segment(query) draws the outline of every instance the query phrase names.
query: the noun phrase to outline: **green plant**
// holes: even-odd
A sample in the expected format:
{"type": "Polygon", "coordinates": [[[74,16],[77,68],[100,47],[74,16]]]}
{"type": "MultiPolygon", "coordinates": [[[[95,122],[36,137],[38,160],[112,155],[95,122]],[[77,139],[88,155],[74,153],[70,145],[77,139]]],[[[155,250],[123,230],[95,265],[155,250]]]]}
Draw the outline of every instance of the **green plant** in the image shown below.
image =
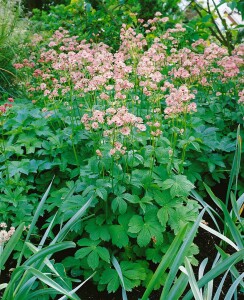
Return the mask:
{"type": "MultiPolygon", "coordinates": [[[[243,274],[239,274],[235,265],[243,259],[244,250],[243,245],[239,248],[239,243],[241,234],[235,227],[235,233],[233,237],[234,241],[237,233],[238,235],[237,244],[219,232],[202,223],[200,218],[194,227],[196,226],[195,231],[193,230],[188,234],[188,238],[193,240],[196,234],[197,227],[199,226],[218,237],[223,243],[227,243],[237,251],[233,254],[229,255],[216,245],[218,253],[210,270],[204,275],[204,271],[208,261],[208,258],[202,261],[199,267],[198,275],[199,277],[197,281],[188,258],[185,255],[183,250],[184,246],[179,250],[179,245],[175,244],[183,240],[184,236],[180,238],[180,233],[175,239],[168,251],[162,259],[147,288],[141,299],[146,300],[149,296],[168,267],[170,268],[169,277],[172,271],[172,283],[175,278],[176,280],[171,289],[166,283],[171,281],[167,278],[160,299],[179,299],[184,291],[186,295],[181,298],[185,300],[192,299],[193,295],[195,300],[210,299],[218,300],[222,298],[221,292],[227,275],[230,271],[234,279],[231,286],[226,294],[225,299],[230,299],[234,294],[237,298],[237,288],[240,283],[242,290],[244,286],[243,281],[243,274]],[[224,275],[217,290],[213,291],[213,281],[222,274],[224,275]],[[190,289],[187,293],[187,285],[189,281],[190,289]],[[176,277],[179,268],[182,273],[176,277]],[[175,260],[173,264],[170,269],[171,260],[175,260]],[[181,265],[184,261],[185,268],[181,265]],[[175,266],[177,265],[175,272],[173,272],[175,266]]],[[[244,198],[238,200],[238,205],[243,205],[244,198]]],[[[205,210],[208,211],[206,206],[201,214],[201,218],[205,210]]],[[[184,243],[185,247],[187,246],[186,240],[184,243]]],[[[238,213],[238,218],[240,218],[239,211],[238,213]]],[[[229,223],[230,227],[234,225],[229,223]]]]}
{"type": "Polygon", "coordinates": [[[0,67],[0,95],[5,92],[6,86],[9,87],[15,79],[16,75],[15,76],[15,71],[12,65],[12,62],[16,52],[15,53],[16,42],[14,41],[15,37],[15,32],[16,27],[20,25],[19,18],[21,11],[21,1],[17,0],[1,0],[0,3],[0,67]]]}
{"type": "MultiPolygon", "coordinates": [[[[217,231],[202,223],[199,226],[206,230],[220,239],[220,246],[216,246],[218,252],[210,271],[204,275],[204,270],[207,264],[208,259],[203,260],[199,267],[199,277],[197,281],[194,275],[189,261],[185,260],[185,268],[180,269],[188,276],[191,289],[195,299],[213,299],[215,300],[222,299],[221,291],[228,273],[230,273],[233,279],[233,283],[226,294],[225,299],[230,299],[233,295],[235,300],[237,297],[238,284],[244,290],[243,275],[240,274],[235,266],[238,261],[233,260],[244,250],[244,245],[242,236],[243,230],[243,221],[242,214],[244,202],[244,193],[236,200],[238,177],[240,169],[241,155],[241,145],[240,129],[238,126],[237,135],[237,139],[235,155],[233,160],[227,192],[225,202],[216,197],[210,188],[205,183],[205,187],[214,204],[219,207],[220,211],[217,213],[210,205],[206,204],[200,196],[194,190],[192,193],[195,199],[197,199],[205,208],[211,217],[217,228],[217,231]],[[217,278],[221,273],[223,277],[217,290],[213,292],[213,280],[217,278]],[[226,250],[227,250],[233,253],[233,248],[236,252],[230,256],[226,250]],[[224,228],[222,234],[220,227],[224,228]],[[231,205],[231,209],[227,208],[231,205]],[[230,251],[229,246],[232,250],[230,251]]],[[[191,291],[182,299],[190,299],[191,291]]]]}
{"type": "MultiPolygon", "coordinates": [[[[47,295],[47,299],[49,299],[49,295],[62,294],[71,299],[81,299],[74,293],[87,281],[85,281],[78,285],[75,289],[71,290],[71,280],[67,277],[61,264],[55,264],[49,259],[57,252],[76,247],[75,243],[62,241],[70,230],[81,216],[84,214],[91,203],[92,198],[61,228],[54,239],[45,248],[44,245],[51,232],[57,213],[56,213],[37,247],[33,244],[28,242],[35,227],[51,188],[51,183],[45,193],[38,206],[30,226],[24,243],[18,259],[17,265],[11,276],[9,283],[2,283],[0,286],[4,291],[1,299],[26,299],[26,297],[33,298],[38,297],[38,295],[47,295]],[[26,251],[26,246],[33,253],[26,261],[22,263],[22,259],[23,255],[26,251]],[[40,281],[39,288],[34,291],[32,287],[37,279],[40,281]]],[[[4,244],[0,244],[0,270],[3,269],[6,262],[12,253],[21,236],[24,226],[24,222],[18,227],[4,248],[4,244]]]]}
{"type": "MultiPolygon", "coordinates": [[[[160,262],[175,237],[186,224],[189,232],[198,216],[199,204],[190,197],[192,189],[196,186],[202,194],[206,193],[202,182],[212,186],[226,177],[230,168],[236,145],[232,129],[242,122],[243,104],[243,92],[238,90],[241,86],[242,64],[240,47],[229,57],[225,48],[199,40],[187,46],[186,41],[188,34],[183,24],[176,24],[172,29],[165,18],[158,11],[154,18],[147,21],[135,20],[135,27],[124,24],[121,29],[121,41],[116,52],[103,43],[83,40],[76,36],[70,36],[67,30],[60,28],[49,37],[34,35],[32,41],[26,46],[31,54],[27,59],[16,61],[15,67],[23,80],[20,87],[27,99],[16,99],[12,109],[0,115],[2,125],[0,183],[2,193],[1,212],[8,211],[4,216],[4,222],[30,222],[37,206],[37,200],[44,190],[44,183],[49,182],[55,172],[54,188],[44,206],[49,218],[47,223],[52,222],[51,217],[58,207],[61,212],[53,222],[54,227],[67,222],[90,198],[95,197],[89,209],[89,216],[77,221],[70,231],[67,238],[77,242],[78,248],[74,256],[67,256],[63,262],[71,277],[82,276],[87,278],[96,270],[93,279],[99,289],[114,292],[122,285],[124,290],[129,291],[138,286],[147,284],[152,275],[149,266],[160,262]]],[[[182,253],[190,258],[192,264],[197,265],[194,255],[198,253],[197,247],[191,242],[182,253]]],[[[168,294],[172,284],[169,280],[164,293],[168,294]]],[[[176,276],[177,264],[169,277],[176,276]]],[[[168,269],[158,287],[164,284],[168,269]]]]}
{"type": "Polygon", "coordinates": [[[228,5],[233,11],[237,9],[243,18],[243,9],[241,4],[236,1],[223,1],[217,2],[213,0],[211,2],[207,0],[204,5],[198,1],[191,1],[188,5],[188,9],[190,8],[198,14],[199,18],[192,18],[194,19],[188,23],[189,27],[192,26],[198,31],[198,34],[209,35],[209,34],[217,40],[222,45],[226,47],[230,55],[233,50],[235,45],[238,41],[237,36],[238,36],[238,32],[242,29],[243,25],[234,24],[230,27],[228,24],[225,17],[221,13],[220,7],[224,4],[225,6],[228,2],[228,5]],[[215,21],[218,17],[219,22],[215,21]]]}

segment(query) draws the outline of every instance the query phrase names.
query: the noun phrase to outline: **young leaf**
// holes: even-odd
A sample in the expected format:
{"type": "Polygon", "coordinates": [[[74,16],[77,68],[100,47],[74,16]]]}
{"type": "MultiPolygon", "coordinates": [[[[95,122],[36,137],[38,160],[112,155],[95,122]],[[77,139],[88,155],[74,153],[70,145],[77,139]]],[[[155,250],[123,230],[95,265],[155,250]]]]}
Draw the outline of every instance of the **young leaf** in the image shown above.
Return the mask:
{"type": "Polygon", "coordinates": [[[157,244],[161,244],[163,240],[162,229],[161,225],[157,219],[155,210],[151,210],[146,213],[144,219],[140,216],[136,215],[132,217],[129,223],[129,227],[128,232],[134,233],[138,234],[137,238],[137,242],[140,247],[144,247],[146,246],[152,241],[157,244]]]}
{"type": "Polygon", "coordinates": [[[172,198],[177,197],[184,197],[188,196],[190,192],[194,187],[194,185],[188,180],[186,176],[182,175],[173,175],[173,177],[174,178],[165,180],[162,185],[162,189],[170,189],[170,193],[172,197],[172,198]]]}

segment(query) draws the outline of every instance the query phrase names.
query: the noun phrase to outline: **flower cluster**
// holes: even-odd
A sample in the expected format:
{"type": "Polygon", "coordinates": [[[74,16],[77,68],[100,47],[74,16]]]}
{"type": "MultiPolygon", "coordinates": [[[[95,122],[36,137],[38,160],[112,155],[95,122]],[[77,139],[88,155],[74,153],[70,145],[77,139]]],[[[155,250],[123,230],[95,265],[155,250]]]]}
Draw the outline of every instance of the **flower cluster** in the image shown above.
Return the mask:
{"type": "MultiPolygon", "coordinates": [[[[128,108],[123,106],[116,109],[112,107],[109,108],[104,111],[96,110],[93,111],[91,116],[84,114],[81,119],[81,123],[84,124],[85,129],[89,131],[95,132],[99,130],[102,130],[103,139],[100,144],[106,143],[108,139],[112,147],[110,150],[110,154],[113,155],[117,152],[124,154],[127,147],[123,147],[123,143],[126,137],[128,137],[132,134],[134,129],[139,132],[146,131],[146,127],[143,123],[143,119],[140,117],[138,117],[128,111],[128,108]]],[[[97,150],[97,155],[101,156],[100,150],[97,150]]]]}
{"type": "Polygon", "coordinates": [[[15,228],[14,227],[10,227],[9,231],[6,230],[7,226],[7,224],[3,222],[1,222],[0,225],[1,230],[0,231],[0,246],[3,246],[10,238],[14,233],[15,232],[15,228]]]}
{"type": "Polygon", "coordinates": [[[166,120],[168,118],[174,118],[181,114],[195,112],[197,111],[197,107],[195,102],[189,102],[193,99],[195,99],[195,95],[189,92],[188,88],[184,85],[180,86],[177,90],[176,88],[172,88],[169,95],[166,95],[166,99],[165,101],[167,106],[164,111],[166,120]]]}
{"type": "MultiPolygon", "coordinates": [[[[80,110],[79,115],[83,115],[83,122],[87,130],[97,130],[102,127],[106,133],[105,126],[112,126],[107,123],[108,117],[105,110],[111,107],[115,108],[128,107],[134,113],[143,117],[151,111],[160,106],[165,115],[165,119],[170,119],[196,111],[196,105],[207,100],[202,95],[209,92],[209,88],[227,95],[231,90],[233,83],[237,86],[242,84],[239,74],[243,67],[243,46],[238,46],[230,56],[225,48],[213,43],[208,43],[201,39],[186,47],[182,47],[181,41],[184,35],[185,28],[181,24],[177,24],[172,28],[162,31],[167,18],[163,18],[158,11],[153,18],[147,21],[139,20],[141,31],[148,30],[156,35],[155,29],[160,28],[161,35],[154,37],[144,34],[137,29],[123,25],[121,31],[121,44],[119,50],[113,53],[109,47],[102,43],[97,44],[92,42],[80,41],[77,36],[70,36],[68,31],[60,27],[46,43],[42,42],[40,37],[36,36],[36,41],[42,43],[39,46],[40,52],[31,52],[30,58],[15,64],[15,68],[21,68],[21,72],[26,72],[26,78],[31,80],[26,84],[31,96],[37,104],[44,100],[47,111],[56,111],[59,103],[68,108],[72,115],[73,99],[75,99],[76,109],[80,110]],[[83,113],[95,106],[102,110],[98,113],[94,110],[92,118],[83,113]],[[195,97],[192,86],[197,87],[203,91],[196,95],[196,102],[191,102],[195,97]],[[226,84],[219,91],[219,82],[226,84]],[[97,118],[96,113],[101,114],[97,118]]],[[[131,123],[117,128],[121,135],[129,136],[131,132],[131,123]]],[[[160,128],[149,124],[151,135],[160,136],[160,128]]],[[[151,122],[162,123],[162,112],[159,119],[151,122]]],[[[5,107],[1,106],[1,112],[5,111],[5,107]]],[[[110,119],[115,120],[119,116],[115,116],[110,119]]],[[[221,101],[217,97],[214,101],[221,101]]]]}
{"type": "Polygon", "coordinates": [[[4,113],[10,108],[12,107],[12,104],[10,103],[14,102],[14,99],[12,98],[8,98],[8,102],[7,102],[2,105],[0,105],[0,115],[4,113]]]}

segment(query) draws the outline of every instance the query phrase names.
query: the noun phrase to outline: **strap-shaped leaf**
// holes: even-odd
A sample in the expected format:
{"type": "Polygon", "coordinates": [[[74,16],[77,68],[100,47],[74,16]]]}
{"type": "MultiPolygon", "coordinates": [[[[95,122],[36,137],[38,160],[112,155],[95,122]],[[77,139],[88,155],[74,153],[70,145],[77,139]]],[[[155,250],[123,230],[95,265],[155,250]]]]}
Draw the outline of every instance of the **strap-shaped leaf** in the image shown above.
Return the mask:
{"type": "Polygon", "coordinates": [[[153,290],[155,285],[159,279],[161,277],[162,277],[168,267],[169,267],[173,260],[175,255],[176,255],[179,250],[180,245],[181,245],[184,238],[186,232],[187,226],[184,226],[177,235],[172,243],[166,253],[163,257],[153,276],[150,281],[145,292],[144,293],[141,300],[147,300],[149,296],[153,290]]]}
{"type": "Polygon", "coordinates": [[[18,226],[18,227],[7,243],[3,250],[3,251],[0,256],[0,270],[2,269],[6,262],[9,257],[14,249],[22,234],[24,227],[25,224],[23,223],[18,226]]]}
{"type": "Polygon", "coordinates": [[[173,263],[171,267],[164,286],[160,299],[161,300],[167,299],[168,300],[175,300],[168,298],[168,296],[169,292],[175,278],[178,271],[179,267],[183,261],[192,243],[194,238],[195,238],[196,232],[199,226],[199,224],[202,219],[204,212],[205,214],[206,209],[204,208],[199,215],[196,221],[187,235],[178,253],[174,259],[173,263]]]}
{"type": "MultiPolygon", "coordinates": [[[[217,265],[204,275],[202,279],[198,281],[198,287],[201,288],[205,285],[210,281],[226,271],[229,268],[233,265],[237,263],[241,260],[243,259],[244,253],[244,249],[237,252],[235,253],[230,256],[217,265]]],[[[184,296],[183,300],[188,300],[192,299],[192,291],[189,291],[185,297],[184,296]]]]}

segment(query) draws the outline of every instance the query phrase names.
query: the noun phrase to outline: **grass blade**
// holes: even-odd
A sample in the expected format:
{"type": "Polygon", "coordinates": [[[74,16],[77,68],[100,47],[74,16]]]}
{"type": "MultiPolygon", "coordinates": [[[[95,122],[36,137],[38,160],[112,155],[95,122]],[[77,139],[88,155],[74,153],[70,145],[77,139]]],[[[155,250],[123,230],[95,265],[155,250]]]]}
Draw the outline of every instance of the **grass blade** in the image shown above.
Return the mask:
{"type": "MultiPolygon", "coordinates": [[[[81,287],[89,280],[97,273],[95,272],[84,281],[79,285],[71,291],[70,290],[70,294],[73,294],[79,290],[80,288],[81,287]]],[[[62,297],[57,300],[64,300],[68,297],[65,296],[62,296],[62,297]]]]}
{"type": "Polygon", "coordinates": [[[218,232],[210,227],[202,223],[201,222],[199,226],[209,232],[216,236],[230,245],[236,250],[239,251],[240,249],[228,238],[222,234],[218,232]]]}
{"type": "Polygon", "coordinates": [[[208,258],[205,258],[201,263],[199,267],[198,278],[199,279],[201,279],[203,277],[204,273],[204,271],[208,262],[208,258]]]}
{"type": "MultiPolygon", "coordinates": [[[[239,261],[243,259],[244,253],[244,249],[237,252],[235,253],[230,256],[217,265],[204,275],[202,279],[198,281],[198,287],[201,288],[210,281],[218,276],[223,273],[234,264],[239,262],[239,261]]],[[[192,299],[192,291],[189,291],[185,297],[184,296],[183,300],[188,300],[192,299]]]]}
{"type": "Polygon", "coordinates": [[[237,287],[244,277],[244,273],[238,277],[231,286],[228,291],[224,299],[224,300],[228,300],[233,298],[232,297],[236,291],[237,287]]]}
{"type": "Polygon", "coordinates": [[[194,190],[193,191],[192,189],[191,194],[195,200],[197,200],[205,209],[206,207],[206,212],[209,214],[213,221],[217,229],[220,231],[220,229],[218,223],[215,218],[214,215],[215,214],[218,218],[222,219],[220,217],[212,207],[204,201],[202,197],[194,190]]]}
{"type": "Polygon", "coordinates": [[[187,236],[182,245],[177,255],[174,259],[173,263],[168,275],[161,295],[160,300],[165,300],[163,299],[171,300],[168,296],[170,289],[178,271],[178,269],[183,260],[186,255],[187,252],[191,245],[196,234],[196,232],[199,226],[199,224],[202,219],[204,212],[205,214],[206,209],[204,208],[199,215],[196,221],[187,235],[187,236]]]}
{"type": "Polygon", "coordinates": [[[56,236],[51,243],[51,245],[57,242],[58,241],[62,241],[65,236],[70,230],[77,220],[81,218],[85,213],[87,209],[90,205],[93,199],[94,199],[94,195],[93,194],[84,206],[83,204],[83,206],[64,226],[59,232],[56,236]]]}
{"type": "Polygon", "coordinates": [[[57,212],[56,212],[48,227],[45,232],[38,246],[39,249],[41,249],[44,245],[47,238],[52,228],[52,227],[57,215],[57,212]]]}
{"type": "Polygon", "coordinates": [[[224,275],[221,281],[215,294],[213,300],[219,300],[220,298],[224,283],[229,271],[230,270],[227,270],[224,275]]]}
{"type": "Polygon", "coordinates": [[[240,169],[241,156],[241,152],[242,144],[240,133],[240,125],[238,125],[237,132],[236,148],[234,157],[231,170],[229,182],[226,195],[226,201],[225,203],[227,208],[228,206],[228,205],[230,194],[233,185],[234,179],[235,181],[235,189],[234,187],[236,197],[237,191],[238,177],[240,169]]]}
{"type": "Polygon", "coordinates": [[[22,234],[25,224],[23,223],[21,224],[20,224],[16,230],[7,243],[3,250],[3,251],[0,256],[0,270],[3,268],[6,262],[14,249],[22,234]]]}
{"type": "MultiPolygon", "coordinates": [[[[62,277],[56,270],[50,260],[45,257],[44,260],[44,262],[46,265],[53,273],[54,274],[63,281],[66,286],[66,288],[68,288],[68,284],[67,286],[66,283],[62,277]]],[[[27,245],[29,248],[34,254],[40,251],[40,249],[39,249],[32,244],[28,243],[27,244],[27,245]]]]}
{"type": "Polygon", "coordinates": [[[155,285],[159,279],[164,273],[171,263],[177,253],[186,233],[187,226],[184,226],[177,235],[172,243],[166,253],[163,257],[155,272],[150,281],[145,292],[144,293],[141,300],[147,300],[153,290],[155,285]]]}
{"type": "Polygon", "coordinates": [[[29,268],[29,272],[30,272],[36,277],[44,283],[54,289],[59,293],[66,295],[69,299],[73,300],[77,300],[77,297],[74,297],[70,294],[71,293],[62,287],[60,285],[50,278],[43,273],[33,268],[29,268]]]}
{"type": "Polygon", "coordinates": [[[123,300],[127,300],[127,296],[126,292],[125,287],[123,276],[121,268],[117,260],[113,255],[112,257],[112,263],[120,279],[122,286],[122,298],[123,300]]]}
{"type": "MultiPolygon", "coordinates": [[[[235,279],[236,277],[236,280],[239,276],[240,275],[238,271],[235,266],[232,266],[230,269],[231,272],[235,279]]],[[[220,247],[216,246],[217,249],[219,254],[220,254],[223,259],[225,259],[229,257],[229,255],[223,251],[220,247]]],[[[244,289],[244,283],[243,281],[240,283],[243,289],[244,289]]]]}
{"type": "Polygon", "coordinates": [[[229,229],[236,244],[239,248],[240,249],[242,249],[244,246],[243,240],[239,231],[236,227],[232,219],[231,218],[229,213],[224,203],[212,193],[211,189],[204,183],[203,183],[206,189],[210,196],[215,202],[222,210],[224,214],[225,224],[226,227],[227,225],[229,229]]]}
{"type": "MultiPolygon", "coordinates": [[[[26,237],[25,242],[28,242],[31,235],[38,219],[44,204],[47,198],[51,188],[53,181],[54,180],[52,180],[46,191],[43,196],[38,206],[34,215],[29,229],[26,237]]],[[[25,248],[25,243],[24,245],[19,256],[17,263],[17,267],[20,266],[23,255],[25,248]]]]}
{"type": "Polygon", "coordinates": [[[181,273],[179,277],[175,280],[174,284],[170,291],[168,295],[168,299],[180,299],[181,296],[185,290],[188,284],[188,276],[186,274],[182,273],[181,273]]]}
{"type": "Polygon", "coordinates": [[[4,289],[9,285],[6,283],[2,283],[4,284],[0,284],[0,290],[4,289]]]}
{"type": "MultiPolygon", "coordinates": [[[[63,250],[76,247],[75,243],[71,242],[64,242],[57,244],[48,246],[40,250],[36,253],[33,255],[23,263],[23,266],[31,266],[31,265],[39,260],[44,260],[47,256],[63,250]]],[[[32,248],[32,247],[30,243],[26,243],[31,250],[32,248]]]]}
{"type": "Polygon", "coordinates": [[[32,298],[39,299],[36,297],[40,296],[45,295],[54,295],[54,297],[57,293],[57,291],[55,289],[51,288],[47,288],[45,289],[41,289],[31,293],[28,295],[29,299],[34,299],[32,298]]]}
{"type": "Polygon", "coordinates": [[[194,296],[195,300],[203,300],[202,294],[197,285],[197,282],[195,277],[190,263],[186,256],[185,258],[185,266],[187,273],[187,274],[189,278],[189,282],[192,292],[194,296]]]}

